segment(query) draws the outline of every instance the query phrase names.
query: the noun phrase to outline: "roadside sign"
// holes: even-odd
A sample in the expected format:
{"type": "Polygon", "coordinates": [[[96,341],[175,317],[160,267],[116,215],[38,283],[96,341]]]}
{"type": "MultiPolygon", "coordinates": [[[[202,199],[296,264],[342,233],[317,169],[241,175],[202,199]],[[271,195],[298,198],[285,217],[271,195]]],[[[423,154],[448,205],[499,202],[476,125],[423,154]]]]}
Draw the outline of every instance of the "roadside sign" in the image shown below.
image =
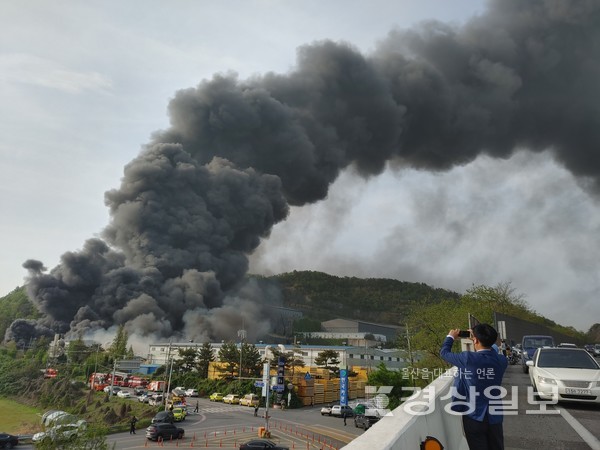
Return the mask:
{"type": "Polygon", "coordinates": [[[312,378],[310,373],[308,372],[306,372],[304,378],[306,380],[310,380],[312,378]]]}
{"type": "Polygon", "coordinates": [[[254,384],[255,387],[261,387],[261,389],[264,385],[264,382],[262,381],[255,381],[254,384]]]}

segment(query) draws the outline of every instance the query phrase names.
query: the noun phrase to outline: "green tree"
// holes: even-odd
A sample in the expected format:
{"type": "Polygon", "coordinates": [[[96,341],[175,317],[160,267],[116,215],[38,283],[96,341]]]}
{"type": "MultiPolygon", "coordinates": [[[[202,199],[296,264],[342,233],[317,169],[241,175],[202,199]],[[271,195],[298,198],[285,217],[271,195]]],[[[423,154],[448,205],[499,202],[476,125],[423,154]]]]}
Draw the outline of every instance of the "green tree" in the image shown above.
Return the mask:
{"type": "Polygon", "coordinates": [[[241,345],[242,357],[242,376],[253,377],[257,377],[260,375],[262,368],[262,359],[258,350],[254,344],[249,344],[245,342],[241,345]]]}
{"type": "Polygon", "coordinates": [[[178,349],[179,357],[175,362],[177,369],[177,371],[182,370],[188,372],[196,369],[197,366],[198,352],[196,348],[192,348],[182,349],[178,349]]]}
{"type": "Polygon", "coordinates": [[[77,340],[70,341],[67,350],[68,362],[76,364],[82,364],[89,356],[93,351],[91,348],[87,347],[80,336],[77,340]]]}
{"type": "Polygon", "coordinates": [[[408,385],[407,380],[403,379],[403,375],[402,372],[388,370],[384,363],[381,362],[376,369],[370,372],[368,378],[368,385],[380,387],[383,386],[391,386],[392,390],[390,394],[386,394],[389,400],[388,408],[392,410],[396,408],[401,402],[403,395],[402,391],[404,387],[408,385]]]}
{"type": "Polygon", "coordinates": [[[200,348],[197,360],[197,369],[199,373],[202,378],[208,378],[209,369],[210,363],[214,361],[215,359],[212,346],[209,342],[205,342],[200,348]]]}
{"type": "Polygon", "coordinates": [[[232,379],[239,367],[240,354],[238,349],[235,343],[231,342],[226,342],[220,347],[218,354],[218,360],[226,366],[220,367],[219,370],[224,373],[228,373],[232,379]]]}
{"type": "Polygon", "coordinates": [[[338,376],[339,370],[339,366],[340,362],[338,358],[340,353],[333,350],[324,350],[318,354],[314,361],[316,365],[327,369],[334,374],[338,376]]]}
{"type": "Polygon", "coordinates": [[[128,334],[123,324],[118,327],[117,333],[108,351],[111,357],[115,359],[123,358],[127,353],[128,334]]]}

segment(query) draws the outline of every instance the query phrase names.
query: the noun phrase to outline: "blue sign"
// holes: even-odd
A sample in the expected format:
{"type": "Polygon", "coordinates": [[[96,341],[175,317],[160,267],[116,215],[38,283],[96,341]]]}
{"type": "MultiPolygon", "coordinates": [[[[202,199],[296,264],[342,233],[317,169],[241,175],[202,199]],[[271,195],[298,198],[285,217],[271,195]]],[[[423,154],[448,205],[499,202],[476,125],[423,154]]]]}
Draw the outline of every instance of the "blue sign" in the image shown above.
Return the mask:
{"type": "Polygon", "coordinates": [[[345,406],[349,405],[348,404],[348,371],[345,369],[341,369],[340,372],[340,405],[345,406]]]}
{"type": "Polygon", "coordinates": [[[310,373],[308,372],[307,371],[304,377],[305,380],[310,380],[312,378],[310,373]]]}
{"type": "Polygon", "coordinates": [[[286,360],[284,356],[279,356],[278,360],[277,377],[277,389],[273,389],[279,392],[283,392],[284,390],[284,379],[285,373],[284,375],[285,362],[286,360]]]}
{"type": "Polygon", "coordinates": [[[282,385],[274,385],[273,387],[272,385],[272,390],[278,392],[283,392],[285,389],[286,388],[282,385]]]}
{"type": "Polygon", "coordinates": [[[255,387],[264,387],[264,382],[262,381],[255,381],[254,384],[255,387]]]}

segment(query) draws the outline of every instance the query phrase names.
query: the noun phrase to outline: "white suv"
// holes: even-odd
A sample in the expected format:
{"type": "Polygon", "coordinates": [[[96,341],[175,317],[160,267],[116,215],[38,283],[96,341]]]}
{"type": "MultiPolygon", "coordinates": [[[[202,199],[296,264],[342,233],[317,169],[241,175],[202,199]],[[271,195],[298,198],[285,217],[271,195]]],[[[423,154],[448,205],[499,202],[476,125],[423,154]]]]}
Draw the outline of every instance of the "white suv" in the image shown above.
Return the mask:
{"type": "Polygon", "coordinates": [[[330,415],[334,416],[338,416],[342,417],[344,415],[347,417],[353,417],[353,414],[354,416],[353,410],[350,406],[334,405],[331,409],[330,415]]]}

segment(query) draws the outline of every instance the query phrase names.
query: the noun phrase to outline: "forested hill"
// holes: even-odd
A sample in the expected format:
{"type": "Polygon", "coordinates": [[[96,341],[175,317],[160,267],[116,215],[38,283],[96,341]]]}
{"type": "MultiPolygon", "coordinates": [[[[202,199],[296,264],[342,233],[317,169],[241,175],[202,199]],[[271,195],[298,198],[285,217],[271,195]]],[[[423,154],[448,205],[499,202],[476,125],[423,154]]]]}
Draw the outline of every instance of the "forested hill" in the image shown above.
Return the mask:
{"type": "Polygon", "coordinates": [[[266,278],[272,281],[277,281],[282,288],[284,299],[284,306],[301,310],[309,317],[320,320],[327,320],[339,317],[391,324],[400,324],[405,318],[405,313],[412,304],[416,303],[420,304],[461,297],[458,293],[432,287],[422,283],[414,283],[382,278],[339,277],[320,272],[310,271],[294,271],[266,278]]]}

